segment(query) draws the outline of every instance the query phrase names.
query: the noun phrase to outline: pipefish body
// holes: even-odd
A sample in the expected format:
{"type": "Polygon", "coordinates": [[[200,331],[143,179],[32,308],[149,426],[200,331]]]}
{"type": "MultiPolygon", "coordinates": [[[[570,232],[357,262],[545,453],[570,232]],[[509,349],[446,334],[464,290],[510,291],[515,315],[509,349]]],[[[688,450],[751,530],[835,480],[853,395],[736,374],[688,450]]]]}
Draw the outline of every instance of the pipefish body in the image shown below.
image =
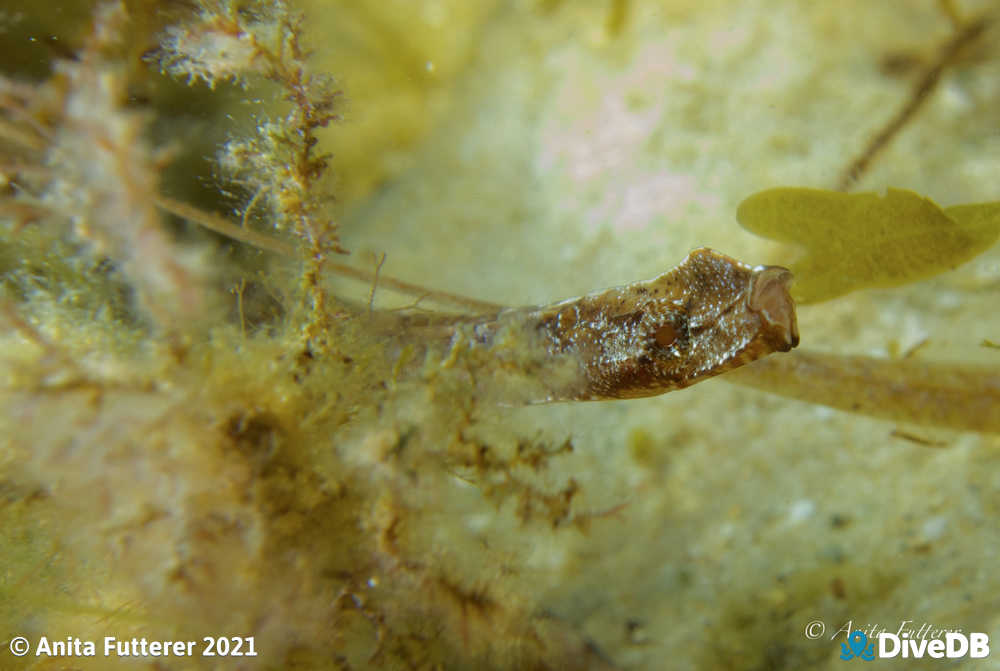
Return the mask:
{"type": "MultiPolygon", "coordinates": [[[[788,291],[792,273],[780,266],[750,266],[706,247],[691,252],[677,267],[657,277],[542,306],[507,308],[442,292],[428,292],[414,285],[331,263],[327,267],[350,278],[376,280],[404,293],[430,294],[440,302],[477,311],[471,315],[448,315],[423,312],[369,311],[366,329],[386,340],[388,353],[396,358],[400,370],[425,365],[428,360],[448,365],[469,350],[481,365],[467,370],[476,386],[502,388],[499,399],[511,404],[638,398],[680,389],[774,353],[789,351],[799,343],[795,306],[788,291]]],[[[229,237],[286,256],[296,256],[293,246],[237,226],[225,219],[162,196],[156,206],[229,237]]]]}
{"type": "Polygon", "coordinates": [[[371,326],[390,343],[391,354],[421,362],[429,356],[438,361],[451,361],[460,349],[479,354],[477,368],[468,371],[475,384],[503,386],[502,400],[511,404],[622,399],[652,396],[685,387],[771,354],[791,350],[799,340],[794,304],[787,289],[792,273],[778,266],[750,266],[710,249],[702,248],[691,252],[677,267],[657,277],[539,307],[508,308],[492,314],[469,316],[439,315],[431,313],[372,313],[371,326]],[[498,382],[505,375],[518,381],[498,382]]]}
{"type": "MultiPolygon", "coordinates": [[[[786,288],[792,274],[780,267],[749,267],[714,251],[697,250],[675,269],[658,278],[542,307],[512,309],[443,292],[434,292],[393,278],[379,277],[379,285],[475,312],[476,316],[372,312],[373,326],[391,339],[398,361],[401,353],[448,351],[442,362],[455,361],[464,346],[495,365],[468,369],[478,386],[492,386],[495,377],[514,371],[520,373],[510,386],[513,404],[566,400],[593,400],[640,397],[664,393],[763,358],[726,379],[789,397],[886,419],[1000,434],[1000,369],[878,359],[799,351],[783,357],[765,357],[772,352],[789,350],[798,343],[795,309],[786,288]],[[674,316],[653,329],[659,307],[674,316]],[[669,287],[673,300],[648,302],[669,287]]],[[[156,206],[229,237],[286,256],[296,257],[295,249],[286,243],[236,226],[224,218],[160,196],[156,206]]],[[[345,266],[327,264],[342,275],[371,282],[374,274],[345,266]]]]}

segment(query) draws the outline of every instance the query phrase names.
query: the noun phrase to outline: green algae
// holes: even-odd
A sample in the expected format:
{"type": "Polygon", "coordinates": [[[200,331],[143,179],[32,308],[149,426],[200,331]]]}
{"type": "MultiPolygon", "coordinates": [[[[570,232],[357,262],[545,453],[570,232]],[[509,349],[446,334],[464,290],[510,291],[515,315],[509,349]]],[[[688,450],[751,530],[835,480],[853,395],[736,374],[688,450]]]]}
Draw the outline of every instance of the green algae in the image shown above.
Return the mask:
{"type": "Polygon", "coordinates": [[[739,205],[737,218],[741,226],[759,235],[800,246],[805,252],[789,264],[796,278],[792,292],[797,301],[803,303],[822,302],[863,288],[887,288],[905,285],[952,269],[970,260],[992,246],[1000,236],[1000,203],[989,203],[955,206],[944,210],[932,201],[911,191],[891,188],[883,195],[868,193],[850,194],[816,189],[784,187],[767,190],[750,196],[739,205]]]}

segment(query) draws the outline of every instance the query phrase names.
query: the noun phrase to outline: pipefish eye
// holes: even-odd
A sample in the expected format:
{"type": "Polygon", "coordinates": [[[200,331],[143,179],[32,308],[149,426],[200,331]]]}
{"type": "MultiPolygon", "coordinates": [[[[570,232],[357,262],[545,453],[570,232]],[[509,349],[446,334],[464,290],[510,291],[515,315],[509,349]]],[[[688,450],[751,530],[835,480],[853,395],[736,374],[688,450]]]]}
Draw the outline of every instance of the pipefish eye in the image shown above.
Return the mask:
{"type": "Polygon", "coordinates": [[[671,322],[666,322],[659,326],[654,333],[655,342],[660,346],[664,348],[668,348],[674,344],[678,337],[678,332],[675,326],[671,322]]]}

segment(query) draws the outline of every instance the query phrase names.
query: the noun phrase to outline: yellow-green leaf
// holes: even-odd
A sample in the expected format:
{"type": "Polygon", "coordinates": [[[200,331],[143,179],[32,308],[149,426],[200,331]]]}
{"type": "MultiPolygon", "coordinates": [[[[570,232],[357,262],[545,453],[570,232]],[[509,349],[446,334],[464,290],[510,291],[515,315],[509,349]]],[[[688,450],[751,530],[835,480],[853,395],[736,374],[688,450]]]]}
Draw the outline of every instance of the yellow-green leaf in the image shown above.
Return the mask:
{"type": "Polygon", "coordinates": [[[742,227],[762,236],[803,246],[805,254],[789,265],[796,279],[793,289],[795,300],[804,303],[824,301],[862,288],[899,286],[952,269],[976,256],[994,244],[1000,235],[1000,202],[955,206],[943,210],[932,201],[910,191],[889,189],[885,195],[870,193],[851,194],[807,188],[775,188],[750,196],[738,207],[737,218],[742,227]]]}
{"type": "Polygon", "coordinates": [[[970,204],[951,206],[944,209],[945,214],[963,229],[981,236],[985,240],[992,236],[993,243],[1000,235],[1000,201],[994,202],[970,204]]]}

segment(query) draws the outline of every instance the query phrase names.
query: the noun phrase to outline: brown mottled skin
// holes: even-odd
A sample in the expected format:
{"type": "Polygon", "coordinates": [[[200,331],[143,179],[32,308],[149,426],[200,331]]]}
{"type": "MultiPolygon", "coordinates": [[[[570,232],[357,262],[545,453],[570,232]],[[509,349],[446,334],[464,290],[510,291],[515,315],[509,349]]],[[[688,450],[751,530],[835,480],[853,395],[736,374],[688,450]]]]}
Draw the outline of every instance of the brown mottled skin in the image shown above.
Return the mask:
{"type": "Polygon", "coordinates": [[[739,366],[776,351],[789,351],[799,341],[794,306],[786,288],[792,274],[780,267],[751,267],[704,247],[693,252],[674,269],[652,280],[639,282],[549,306],[533,312],[550,353],[570,353],[579,360],[584,371],[583,382],[578,388],[561,390],[551,400],[594,400],[645,397],[684,387],[739,366]]]}
{"type": "Polygon", "coordinates": [[[707,248],[695,250],[675,268],[658,277],[545,306],[507,309],[489,317],[445,317],[423,314],[396,317],[392,331],[407,343],[438,341],[454,348],[460,345],[483,348],[494,355],[495,369],[475,372],[478,384],[498,384],[503,371],[518,369],[536,383],[526,396],[513,389],[506,396],[518,402],[625,399],[656,395],[684,387],[778,351],[788,351],[799,343],[795,309],[787,287],[792,274],[782,267],[752,267],[707,248]]]}

